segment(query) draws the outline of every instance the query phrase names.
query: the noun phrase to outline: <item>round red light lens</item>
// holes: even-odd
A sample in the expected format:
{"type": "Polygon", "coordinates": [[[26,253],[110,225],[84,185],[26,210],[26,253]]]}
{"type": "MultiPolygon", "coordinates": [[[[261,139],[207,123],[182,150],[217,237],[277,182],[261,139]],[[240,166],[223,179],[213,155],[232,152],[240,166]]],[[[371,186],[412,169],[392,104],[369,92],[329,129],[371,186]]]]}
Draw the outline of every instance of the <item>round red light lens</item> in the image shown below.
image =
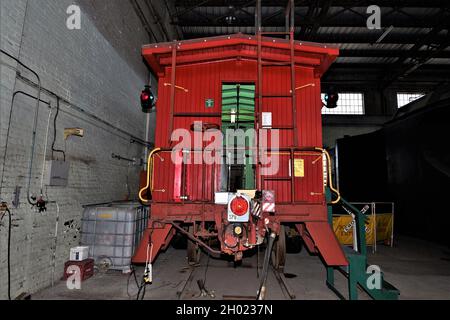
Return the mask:
{"type": "Polygon", "coordinates": [[[248,202],[242,197],[236,197],[231,201],[230,208],[233,213],[238,216],[242,216],[246,214],[248,212],[249,206],[248,202]]]}

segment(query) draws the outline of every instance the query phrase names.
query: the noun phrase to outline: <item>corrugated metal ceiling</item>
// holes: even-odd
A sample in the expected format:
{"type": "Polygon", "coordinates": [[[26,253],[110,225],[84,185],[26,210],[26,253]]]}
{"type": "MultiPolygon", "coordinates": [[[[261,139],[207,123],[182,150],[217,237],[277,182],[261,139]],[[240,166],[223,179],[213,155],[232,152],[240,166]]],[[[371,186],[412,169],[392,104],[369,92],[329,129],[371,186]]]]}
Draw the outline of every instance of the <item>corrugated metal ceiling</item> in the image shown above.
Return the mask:
{"type": "MultiPolygon", "coordinates": [[[[333,0],[327,8],[327,1],[310,0],[302,2],[309,4],[297,6],[295,11],[296,39],[315,42],[328,43],[338,46],[341,50],[341,55],[336,64],[350,65],[361,64],[383,64],[401,68],[406,65],[415,63],[446,66],[450,64],[450,36],[449,32],[450,18],[450,1],[433,0],[421,1],[414,0],[392,1],[392,5],[387,5],[388,1],[384,1],[381,10],[381,19],[382,29],[370,31],[367,27],[367,8],[374,1],[364,0],[333,0]]],[[[175,0],[177,16],[173,20],[181,29],[186,39],[237,33],[254,34],[255,1],[242,0],[232,1],[219,0],[199,1],[175,0]]],[[[264,31],[275,32],[285,31],[284,4],[288,1],[276,1],[262,0],[262,20],[264,31]]]]}

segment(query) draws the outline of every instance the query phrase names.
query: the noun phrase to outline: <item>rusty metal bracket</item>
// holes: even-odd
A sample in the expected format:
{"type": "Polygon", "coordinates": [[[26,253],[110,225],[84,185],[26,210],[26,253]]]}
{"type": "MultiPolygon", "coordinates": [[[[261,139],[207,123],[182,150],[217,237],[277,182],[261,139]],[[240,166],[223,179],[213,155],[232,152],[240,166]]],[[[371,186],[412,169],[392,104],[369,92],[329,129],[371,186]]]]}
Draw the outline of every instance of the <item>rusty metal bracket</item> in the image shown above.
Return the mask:
{"type": "Polygon", "coordinates": [[[182,228],[176,223],[171,221],[167,221],[167,223],[172,224],[172,226],[176,229],[181,233],[186,236],[193,241],[194,241],[211,253],[212,255],[219,256],[221,255],[221,251],[213,249],[201,240],[193,235],[182,228]]]}

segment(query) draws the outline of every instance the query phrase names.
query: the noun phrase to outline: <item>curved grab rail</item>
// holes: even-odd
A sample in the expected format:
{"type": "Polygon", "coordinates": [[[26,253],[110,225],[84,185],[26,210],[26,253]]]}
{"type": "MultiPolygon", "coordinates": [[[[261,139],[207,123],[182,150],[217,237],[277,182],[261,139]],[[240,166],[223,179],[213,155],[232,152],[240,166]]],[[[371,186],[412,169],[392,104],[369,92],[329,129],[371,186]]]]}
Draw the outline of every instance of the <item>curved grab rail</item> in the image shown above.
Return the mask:
{"type": "MultiPolygon", "coordinates": [[[[327,160],[327,177],[328,185],[331,191],[336,194],[337,198],[330,204],[338,204],[341,200],[341,196],[339,190],[334,187],[332,177],[332,172],[331,157],[327,150],[317,147],[312,149],[310,148],[303,148],[305,149],[299,148],[291,149],[291,151],[315,151],[322,152],[326,156],[327,160]]],[[[147,183],[145,187],[140,190],[139,194],[139,198],[143,203],[147,203],[150,201],[142,196],[143,192],[150,188],[150,192],[153,192],[153,156],[158,153],[166,150],[160,148],[156,148],[149,154],[147,164],[147,183]]]]}
{"type": "Polygon", "coordinates": [[[153,190],[153,156],[157,153],[161,151],[161,149],[159,148],[155,148],[157,149],[152,150],[148,157],[147,166],[147,181],[146,186],[139,191],[139,199],[144,203],[148,203],[149,201],[148,199],[144,199],[142,195],[144,191],[148,190],[150,186],[150,192],[154,191],[153,190]]]}
{"type": "Polygon", "coordinates": [[[332,176],[332,172],[331,157],[327,150],[326,150],[322,148],[315,148],[315,150],[320,151],[326,156],[327,160],[327,167],[328,165],[327,173],[327,177],[328,185],[331,191],[336,194],[337,197],[336,200],[332,201],[331,204],[336,204],[340,202],[341,200],[341,196],[339,190],[336,189],[333,184],[332,176]]]}

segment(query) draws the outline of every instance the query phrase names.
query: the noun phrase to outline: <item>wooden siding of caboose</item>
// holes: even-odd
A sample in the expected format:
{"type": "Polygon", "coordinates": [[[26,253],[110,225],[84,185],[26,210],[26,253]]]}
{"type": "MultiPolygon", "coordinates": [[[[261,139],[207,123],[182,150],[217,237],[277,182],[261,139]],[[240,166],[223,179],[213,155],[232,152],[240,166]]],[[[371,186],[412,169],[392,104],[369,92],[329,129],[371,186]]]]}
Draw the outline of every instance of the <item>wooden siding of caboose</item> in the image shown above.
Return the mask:
{"type": "MultiPolygon", "coordinates": [[[[176,71],[175,83],[179,88],[175,89],[174,111],[171,115],[171,68],[167,67],[159,82],[159,98],[157,104],[156,147],[169,149],[176,144],[170,142],[170,129],[182,128],[188,130],[196,120],[221,125],[222,99],[221,87],[223,83],[253,83],[257,86],[257,61],[232,59],[227,61],[214,62],[177,66],[176,71]],[[214,99],[214,107],[205,107],[208,99],[214,99]]],[[[280,139],[280,148],[322,147],[321,97],[320,79],[315,77],[314,68],[306,66],[296,66],[296,87],[305,87],[296,91],[297,129],[295,133],[291,99],[286,97],[276,97],[264,98],[261,112],[272,112],[273,129],[279,129],[280,139]],[[298,138],[298,146],[294,145],[294,133],[298,138]]],[[[305,159],[305,178],[295,178],[295,199],[292,199],[291,182],[286,180],[263,182],[263,188],[276,191],[278,203],[296,202],[319,203],[323,202],[323,194],[322,161],[317,161],[318,154],[295,156],[305,159]]],[[[213,201],[215,191],[220,191],[220,166],[204,165],[185,165],[185,185],[181,193],[189,196],[189,201],[213,201]]],[[[170,153],[163,153],[160,158],[155,156],[155,176],[153,200],[157,202],[173,202],[174,166],[170,158],[170,153]]],[[[290,68],[281,66],[263,68],[263,95],[284,96],[289,95],[291,88],[290,68]]],[[[289,172],[289,156],[280,154],[280,170],[274,177],[287,177],[293,172],[289,172]]]]}

